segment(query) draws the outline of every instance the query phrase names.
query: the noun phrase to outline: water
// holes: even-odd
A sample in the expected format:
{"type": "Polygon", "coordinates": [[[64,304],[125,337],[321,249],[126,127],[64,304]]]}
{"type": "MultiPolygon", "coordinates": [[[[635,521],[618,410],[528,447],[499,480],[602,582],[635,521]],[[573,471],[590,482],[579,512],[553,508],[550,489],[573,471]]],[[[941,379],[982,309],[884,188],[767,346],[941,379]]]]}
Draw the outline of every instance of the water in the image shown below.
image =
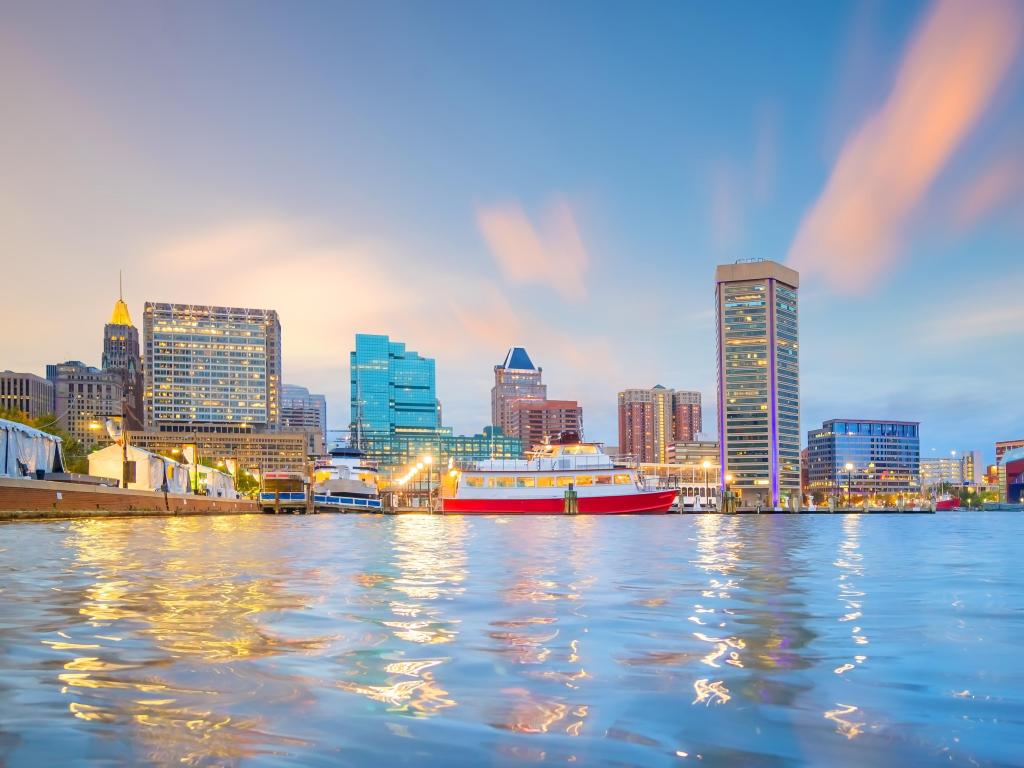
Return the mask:
{"type": "Polygon", "coordinates": [[[498,765],[539,762],[582,765],[1021,765],[1024,761],[1024,575],[1020,560],[1024,516],[1009,513],[892,516],[561,518],[364,517],[353,516],[126,519],[0,525],[0,766],[97,764],[268,765],[498,765]]]}

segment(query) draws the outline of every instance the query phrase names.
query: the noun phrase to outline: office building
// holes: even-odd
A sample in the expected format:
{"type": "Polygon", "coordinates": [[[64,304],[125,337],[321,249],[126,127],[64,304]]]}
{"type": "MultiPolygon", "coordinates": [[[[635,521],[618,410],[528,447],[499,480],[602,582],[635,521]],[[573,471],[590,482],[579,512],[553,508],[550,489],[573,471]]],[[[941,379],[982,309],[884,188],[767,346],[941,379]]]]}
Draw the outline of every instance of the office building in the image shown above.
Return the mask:
{"type": "Polygon", "coordinates": [[[678,391],[657,385],[650,389],[628,389],[618,393],[618,403],[619,449],[622,454],[643,462],[664,463],[673,461],[674,443],[693,443],[702,426],[701,397],[700,392],[678,391]]]}
{"type": "Polygon", "coordinates": [[[1008,451],[1024,448],[1024,439],[1015,439],[1013,440],[999,441],[995,443],[995,456],[997,465],[1001,465],[1003,457],[1008,451]]]}
{"type": "Polygon", "coordinates": [[[835,494],[871,497],[893,497],[915,495],[920,491],[920,473],[921,469],[919,422],[835,419],[824,422],[822,427],[808,432],[807,455],[807,491],[819,499],[835,494]]]}
{"type": "Polygon", "coordinates": [[[545,400],[547,396],[547,388],[542,382],[542,369],[535,366],[524,348],[514,347],[509,350],[503,363],[494,366],[494,385],[491,392],[492,425],[500,427],[506,434],[514,434],[514,417],[511,409],[515,403],[522,400],[545,400]]]}
{"type": "Polygon", "coordinates": [[[52,383],[54,392],[54,409],[58,426],[64,429],[88,451],[99,445],[107,445],[110,441],[105,425],[107,419],[119,421],[123,414],[123,397],[122,378],[119,373],[103,371],[78,361],[68,361],[64,363],[47,365],[46,370],[48,380],[52,383]]]}
{"type": "Polygon", "coordinates": [[[325,395],[320,394],[311,394],[307,388],[295,385],[284,384],[281,389],[281,431],[302,431],[308,434],[308,454],[313,455],[326,455],[327,408],[325,395]]]}
{"type": "Polygon", "coordinates": [[[674,440],[678,442],[692,442],[696,441],[703,428],[702,413],[702,400],[700,392],[676,390],[673,394],[673,430],[674,440]]]}
{"type": "Polygon", "coordinates": [[[308,468],[308,437],[305,431],[279,432],[239,432],[231,433],[202,431],[190,433],[185,432],[128,431],[128,443],[151,452],[178,457],[187,446],[195,446],[198,456],[207,464],[216,467],[219,462],[236,461],[238,467],[248,472],[261,474],[268,471],[283,471],[306,472],[308,468]]]}
{"type": "Polygon", "coordinates": [[[669,455],[669,463],[688,464],[700,465],[707,460],[717,467],[719,463],[719,442],[712,440],[703,440],[701,441],[677,441],[670,446],[669,455]]]}
{"type": "Polygon", "coordinates": [[[0,373],[0,411],[11,411],[23,413],[29,418],[34,419],[54,411],[54,389],[51,381],[30,373],[20,373],[7,370],[0,373]]]}
{"type": "Polygon", "coordinates": [[[114,373],[120,376],[124,401],[122,411],[125,423],[127,429],[137,430],[142,428],[145,420],[143,401],[144,386],[138,329],[133,325],[127,304],[123,301],[123,294],[119,294],[119,298],[115,304],[110,321],[104,327],[103,348],[101,366],[103,371],[114,373]]]}
{"type": "Polygon", "coordinates": [[[723,483],[739,496],[740,506],[763,504],[785,506],[791,496],[800,492],[800,414],[798,332],[798,301],[799,273],[773,261],[750,261],[718,266],[716,270],[716,305],[719,435],[723,483]]]}
{"type": "Polygon", "coordinates": [[[440,426],[434,360],[407,349],[404,343],[395,342],[385,335],[356,334],[356,348],[350,355],[350,372],[351,438],[354,445],[364,451],[369,459],[377,461],[386,472],[403,469],[428,453],[436,460],[480,460],[486,458],[513,458],[522,455],[522,440],[505,434],[500,427],[489,427],[480,434],[468,436],[454,435],[451,429],[440,426]]]}
{"type": "Polygon", "coordinates": [[[580,436],[583,430],[582,409],[576,401],[569,400],[529,399],[522,399],[512,402],[509,435],[520,439],[524,448],[529,450],[536,446],[556,438],[562,434],[573,433],[580,436]]]}
{"type": "Polygon", "coordinates": [[[949,456],[935,456],[921,459],[921,487],[926,488],[944,484],[953,486],[976,487],[982,483],[982,468],[980,452],[976,451],[965,451],[959,452],[953,451],[949,456]]]}
{"type": "Polygon", "coordinates": [[[270,310],[146,302],[144,310],[144,354],[145,410],[147,431],[186,433],[201,432],[235,434],[278,430],[280,423],[281,329],[276,311],[270,310]]]}

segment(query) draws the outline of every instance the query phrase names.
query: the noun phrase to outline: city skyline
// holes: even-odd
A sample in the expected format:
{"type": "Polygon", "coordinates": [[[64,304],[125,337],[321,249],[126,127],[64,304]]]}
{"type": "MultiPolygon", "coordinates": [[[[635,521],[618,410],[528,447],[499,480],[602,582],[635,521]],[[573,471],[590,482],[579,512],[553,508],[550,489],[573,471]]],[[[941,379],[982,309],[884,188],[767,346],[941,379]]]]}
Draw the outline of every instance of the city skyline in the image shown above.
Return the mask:
{"type": "Polygon", "coordinates": [[[1023,172],[1013,142],[1023,118],[1019,5],[991,2],[992,14],[972,16],[956,3],[807,7],[816,35],[756,8],[748,31],[714,9],[659,7],[646,18],[622,20],[610,9],[581,18],[580,5],[550,9],[540,25],[538,8],[409,11],[429,34],[373,8],[306,9],[291,18],[307,32],[307,51],[296,56],[271,9],[173,7],[164,12],[62,9],[62,25],[40,7],[4,8],[4,82],[22,119],[0,129],[18,151],[4,185],[9,199],[0,236],[9,280],[39,287],[39,261],[54,264],[46,289],[20,291],[2,309],[7,324],[26,318],[36,331],[5,339],[3,368],[40,374],[46,362],[77,359],[99,366],[96,331],[109,314],[114,272],[125,268],[125,297],[138,318],[144,300],[274,308],[283,326],[283,377],[327,395],[331,428],[347,425],[347,355],[353,333],[387,333],[436,358],[446,422],[467,435],[486,423],[492,362],[511,346],[524,346],[543,363],[551,390],[581,402],[589,438],[615,443],[615,392],[660,381],[701,392],[715,424],[714,266],[751,256],[777,260],[801,270],[802,427],[844,415],[921,421],[921,454],[977,447],[990,462],[993,442],[1024,434],[1018,363],[1006,350],[1024,317],[1019,299],[1023,172]],[[215,44],[190,30],[193,18],[239,26],[239,36],[215,44]],[[357,27],[374,43],[328,44],[339,30],[357,27]],[[934,144],[914,145],[924,120],[940,127],[934,144]],[[836,248],[836,235],[852,219],[858,237],[836,248]],[[738,54],[735,65],[714,48],[724,38],[738,54]],[[173,88],[177,112],[168,113],[159,94],[173,88]],[[419,56],[437,62],[432,74],[417,71],[419,56]],[[856,202],[877,202],[862,218],[856,202]],[[557,55],[568,35],[572,56],[557,55]],[[45,226],[59,209],[62,227],[45,226]],[[629,55],[604,56],[621,44],[629,55]],[[276,118],[280,104],[295,117],[276,118]]]}

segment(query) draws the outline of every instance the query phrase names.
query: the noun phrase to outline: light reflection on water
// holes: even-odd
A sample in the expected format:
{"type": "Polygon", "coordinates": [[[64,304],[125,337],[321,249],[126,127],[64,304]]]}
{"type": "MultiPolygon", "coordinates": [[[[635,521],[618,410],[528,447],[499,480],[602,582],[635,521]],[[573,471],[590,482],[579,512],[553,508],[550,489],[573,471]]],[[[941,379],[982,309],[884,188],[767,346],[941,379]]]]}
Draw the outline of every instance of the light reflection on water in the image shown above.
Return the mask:
{"type": "Polygon", "coordinates": [[[1024,672],[1018,656],[1024,632],[1024,580],[1015,555],[1024,517],[994,514],[902,517],[811,516],[622,518],[244,517],[100,520],[0,525],[0,764],[27,765],[101,762],[186,765],[554,763],[656,765],[692,760],[735,765],[834,764],[1017,764],[1024,751],[1024,672]]]}

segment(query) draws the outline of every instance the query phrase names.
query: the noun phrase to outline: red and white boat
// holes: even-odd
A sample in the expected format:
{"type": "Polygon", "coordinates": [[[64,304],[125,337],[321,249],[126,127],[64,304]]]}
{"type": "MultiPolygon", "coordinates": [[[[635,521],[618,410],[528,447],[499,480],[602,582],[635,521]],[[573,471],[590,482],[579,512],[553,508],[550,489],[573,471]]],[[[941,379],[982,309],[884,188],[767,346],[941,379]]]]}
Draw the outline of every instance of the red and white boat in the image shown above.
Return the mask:
{"type": "Polygon", "coordinates": [[[635,469],[616,466],[596,443],[567,442],[540,446],[525,460],[485,460],[463,470],[453,470],[454,485],[441,499],[442,511],[446,513],[479,514],[582,514],[586,515],[637,514],[664,514],[679,496],[676,490],[647,490],[635,469]]]}

